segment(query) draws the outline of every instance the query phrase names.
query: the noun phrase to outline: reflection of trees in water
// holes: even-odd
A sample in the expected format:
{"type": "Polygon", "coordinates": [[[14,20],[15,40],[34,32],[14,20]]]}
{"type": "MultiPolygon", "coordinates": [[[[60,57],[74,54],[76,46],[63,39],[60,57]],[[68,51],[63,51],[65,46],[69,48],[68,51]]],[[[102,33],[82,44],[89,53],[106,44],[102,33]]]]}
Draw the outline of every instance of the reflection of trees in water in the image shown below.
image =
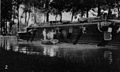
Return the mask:
{"type": "Polygon", "coordinates": [[[56,56],[57,52],[58,52],[58,48],[60,47],[54,45],[53,46],[47,47],[44,46],[44,48],[43,55],[47,55],[51,57],[56,56]]]}
{"type": "Polygon", "coordinates": [[[48,46],[46,46],[39,48],[32,46],[28,45],[22,46],[20,45],[19,47],[19,51],[18,52],[30,55],[34,54],[37,55],[43,55],[52,57],[56,56],[57,52],[58,52],[58,48],[60,47],[56,46],[53,46],[55,45],[47,47],[48,46]]]}
{"type": "Polygon", "coordinates": [[[7,50],[15,50],[15,52],[18,47],[17,37],[15,36],[9,37],[11,36],[1,36],[0,39],[0,47],[1,47],[7,50]]]}
{"type": "Polygon", "coordinates": [[[100,54],[96,55],[96,54],[98,51],[97,50],[93,50],[89,49],[81,50],[70,48],[60,48],[58,53],[58,57],[62,57],[66,59],[66,60],[77,64],[81,63],[86,64],[94,63],[94,61],[97,65],[98,62],[102,62],[100,60],[100,56],[97,56],[100,54]]]}

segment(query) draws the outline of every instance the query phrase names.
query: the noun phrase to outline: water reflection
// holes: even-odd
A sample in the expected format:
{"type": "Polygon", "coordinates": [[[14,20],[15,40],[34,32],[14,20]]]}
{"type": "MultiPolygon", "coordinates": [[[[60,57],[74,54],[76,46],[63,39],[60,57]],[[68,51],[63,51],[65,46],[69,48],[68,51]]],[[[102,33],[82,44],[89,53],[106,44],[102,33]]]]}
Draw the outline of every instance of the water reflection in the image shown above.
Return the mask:
{"type": "MultiPolygon", "coordinates": [[[[19,69],[28,70],[26,69],[30,70],[28,72],[48,72],[83,72],[118,72],[120,71],[119,69],[120,65],[120,54],[119,56],[120,50],[116,48],[117,49],[107,48],[97,48],[99,49],[91,48],[80,49],[78,48],[60,48],[59,46],[55,45],[48,45],[34,46],[34,44],[32,43],[29,44],[29,43],[18,44],[18,42],[11,40],[6,39],[6,40],[3,41],[3,43],[0,43],[0,46],[4,48],[5,50],[9,50],[7,51],[9,52],[4,54],[0,52],[0,54],[6,55],[4,56],[3,57],[4,61],[3,59],[4,64],[5,68],[6,69],[10,70],[9,69],[13,70],[16,69],[21,70],[19,69]],[[5,59],[6,62],[4,62],[5,59]]],[[[19,72],[20,71],[13,71],[15,72],[19,72]]],[[[25,72],[26,71],[22,71],[20,72],[25,72]]],[[[2,58],[1,56],[0,58],[2,58]]]]}
{"type": "Polygon", "coordinates": [[[44,46],[43,49],[43,55],[49,55],[51,57],[57,56],[56,55],[58,51],[58,49],[59,47],[55,45],[48,47],[44,46]]]}
{"type": "MultiPolygon", "coordinates": [[[[63,57],[67,58],[67,57],[76,59],[79,60],[76,58],[79,58],[84,61],[85,61],[85,59],[90,57],[91,59],[92,57],[95,58],[93,57],[97,55],[95,55],[99,50],[92,48],[94,49],[84,49],[84,50],[77,48],[76,49],[72,48],[60,48],[59,46],[55,45],[50,45],[38,46],[34,46],[31,44],[32,45],[26,44],[18,44],[17,39],[14,37],[10,39],[6,38],[1,38],[4,40],[1,40],[0,45],[0,47],[2,47],[6,49],[7,50],[11,50],[15,52],[18,52],[26,54],[32,54],[43,55],[53,57],[57,56],[58,57],[63,57]],[[13,38],[14,40],[14,41],[12,40],[13,38]]],[[[104,51],[104,55],[103,56],[105,60],[109,62],[110,65],[112,62],[112,52],[110,51],[104,51]]]]}
{"type": "Polygon", "coordinates": [[[112,56],[112,52],[110,51],[104,51],[104,59],[110,64],[112,64],[113,60],[112,56]]]}
{"type": "Polygon", "coordinates": [[[1,36],[0,39],[0,47],[4,48],[6,50],[12,50],[12,49],[16,51],[17,48],[18,50],[18,46],[17,37],[15,36],[3,36],[5,37],[1,36]]]}
{"type": "Polygon", "coordinates": [[[23,45],[19,45],[19,49],[18,52],[23,53],[29,55],[41,55],[41,50],[38,48],[34,46],[26,45],[27,44],[23,45]]]}

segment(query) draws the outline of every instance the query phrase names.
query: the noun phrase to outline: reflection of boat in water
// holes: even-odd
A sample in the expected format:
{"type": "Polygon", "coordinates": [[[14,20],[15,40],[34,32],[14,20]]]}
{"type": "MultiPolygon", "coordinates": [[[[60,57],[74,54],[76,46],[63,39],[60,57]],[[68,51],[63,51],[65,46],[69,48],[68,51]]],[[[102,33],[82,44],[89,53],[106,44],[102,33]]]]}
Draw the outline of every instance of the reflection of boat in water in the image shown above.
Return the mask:
{"type": "Polygon", "coordinates": [[[43,50],[44,48],[43,53],[43,55],[47,55],[51,57],[57,56],[56,55],[58,51],[59,46],[54,45],[49,47],[44,46],[43,50]]]}
{"type": "Polygon", "coordinates": [[[49,45],[54,44],[58,43],[58,40],[56,39],[52,39],[54,40],[41,40],[41,43],[44,44],[49,44],[47,45],[51,44],[49,45]]]}
{"type": "Polygon", "coordinates": [[[104,54],[104,59],[110,64],[112,64],[113,60],[112,53],[111,51],[105,51],[104,54]]]}

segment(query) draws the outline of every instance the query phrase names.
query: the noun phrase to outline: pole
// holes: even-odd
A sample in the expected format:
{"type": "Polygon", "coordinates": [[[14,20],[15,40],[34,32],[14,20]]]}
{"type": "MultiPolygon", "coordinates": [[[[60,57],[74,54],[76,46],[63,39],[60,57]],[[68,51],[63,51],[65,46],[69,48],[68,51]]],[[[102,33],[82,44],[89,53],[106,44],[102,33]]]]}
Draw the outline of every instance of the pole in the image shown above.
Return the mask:
{"type": "MultiPolygon", "coordinates": [[[[2,30],[1,23],[1,9],[0,11],[0,36],[2,34],[2,30]]],[[[0,10],[1,8],[1,0],[0,1],[0,10]]]]}

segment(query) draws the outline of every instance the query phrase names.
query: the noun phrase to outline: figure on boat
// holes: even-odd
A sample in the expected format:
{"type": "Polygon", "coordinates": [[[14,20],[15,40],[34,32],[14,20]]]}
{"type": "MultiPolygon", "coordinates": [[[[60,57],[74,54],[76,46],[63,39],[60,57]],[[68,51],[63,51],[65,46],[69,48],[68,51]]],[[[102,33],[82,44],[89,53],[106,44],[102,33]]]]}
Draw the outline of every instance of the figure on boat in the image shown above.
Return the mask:
{"type": "Polygon", "coordinates": [[[55,33],[53,29],[48,31],[47,33],[47,31],[44,27],[43,34],[43,40],[41,40],[41,43],[44,44],[54,44],[58,43],[58,39],[54,39],[54,37],[56,33],[56,31],[55,33]]]}

